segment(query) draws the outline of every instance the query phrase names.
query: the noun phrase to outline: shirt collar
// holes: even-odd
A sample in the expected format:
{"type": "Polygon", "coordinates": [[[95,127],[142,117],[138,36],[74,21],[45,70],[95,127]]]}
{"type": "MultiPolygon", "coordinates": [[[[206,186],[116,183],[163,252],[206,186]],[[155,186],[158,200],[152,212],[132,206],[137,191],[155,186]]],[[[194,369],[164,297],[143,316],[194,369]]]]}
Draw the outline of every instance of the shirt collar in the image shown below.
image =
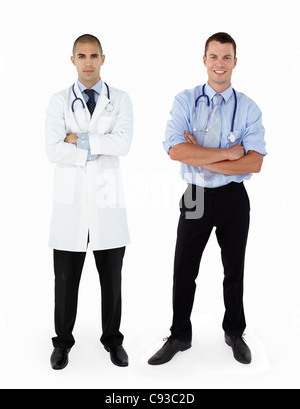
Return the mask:
{"type": "MultiPolygon", "coordinates": [[[[92,89],[98,93],[99,95],[101,94],[102,86],[103,82],[101,78],[91,89],[92,89]]],[[[81,93],[82,93],[88,88],[78,80],[77,83],[81,93]]]]}
{"type": "MultiPolygon", "coordinates": [[[[205,88],[205,92],[207,96],[208,96],[210,100],[217,94],[219,94],[209,85],[208,81],[205,88]]],[[[231,84],[230,87],[223,92],[221,94],[225,101],[226,104],[232,96],[233,94],[233,90],[231,84]]]]}

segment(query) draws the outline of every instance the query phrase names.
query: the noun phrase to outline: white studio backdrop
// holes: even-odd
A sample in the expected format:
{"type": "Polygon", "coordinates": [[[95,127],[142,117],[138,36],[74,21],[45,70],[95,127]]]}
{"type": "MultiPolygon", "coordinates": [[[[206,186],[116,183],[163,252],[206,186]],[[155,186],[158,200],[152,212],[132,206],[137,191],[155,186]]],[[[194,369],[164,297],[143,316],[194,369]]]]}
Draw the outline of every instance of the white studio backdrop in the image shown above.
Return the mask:
{"type": "Polygon", "coordinates": [[[83,2],[75,0],[13,0],[0,6],[1,60],[1,213],[0,343],[2,354],[0,369],[0,388],[299,388],[300,284],[298,256],[299,206],[299,183],[298,176],[300,92],[299,0],[242,2],[238,0],[203,2],[196,0],[105,0],[83,2]],[[250,335],[256,349],[256,363],[246,368],[235,363],[223,341],[221,327],[223,313],[221,260],[215,238],[211,237],[202,262],[193,316],[194,332],[194,348],[164,367],[154,368],[147,366],[146,360],[169,332],[172,315],[172,271],[178,216],[178,203],[186,185],[179,178],[179,164],[170,161],[162,148],[166,123],[174,97],[181,90],[205,83],[207,77],[202,61],[205,40],[216,31],[228,31],[238,44],[238,64],[233,77],[233,87],[254,99],[262,109],[268,150],[262,172],[246,184],[251,201],[252,219],[247,256],[245,301],[250,335]],[[100,291],[92,254],[88,257],[83,273],[75,334],[77,343],[72,353],[70,366],[62,373],[52,372],[49,362],[53,332],[53,274],[51,249],[47,248],[52,197],[53,167],[47,160],[44,150],[44,125],[45,111],[51,94],[68,87],[76,81],[76,72],[70,61],[74,39],[85,33],[95,34],[101,41],[107,58],[101,76],[109,85],[128,91],[134,105],[135,127],[132,149],[122,162],[132,243],[128,246],[123,271],[123,330],[131,365],[125,370],[113,366],[100,344],[100,291]]]}

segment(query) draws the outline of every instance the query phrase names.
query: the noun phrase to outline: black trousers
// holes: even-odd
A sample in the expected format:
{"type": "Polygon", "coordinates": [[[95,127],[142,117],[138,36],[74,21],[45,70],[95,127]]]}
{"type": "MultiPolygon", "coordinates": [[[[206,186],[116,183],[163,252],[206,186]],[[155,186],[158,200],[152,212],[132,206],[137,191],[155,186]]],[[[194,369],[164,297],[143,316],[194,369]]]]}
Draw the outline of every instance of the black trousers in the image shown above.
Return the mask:
{"type": "MultiPolygon", "coordinates": [[[[226,312],[223,323],[223,328],[226,334],[239,336],[243,334],[246,324],[243,303],[244,262],[248,234],[250,207],[248,195],[243,184],[233,182],[226,186],[214,189],[203,188],[193,185],[189,186],[182,199],[181,213],[179,221],[174,267],[173,308],[173,323],[171,329],[172,336],[178,339],[188,341],[192,340],[192,326],[190,318],[193,306],[196,287],[195,281],[198,275],[201,258],[213,228],[216,227],[216,235],[221,250],[221,254],[224,271],[224,299],[226,312]],[[198,196],[198,201],[204,197],[202,216],[196,219],[187,218],[187,212],[191,211],[186,199],[192,194],[194,201],[198,196]]],[[[197,206],[201,208],[201,202],[197,206]]]]}
{"type": "MultiPolygon", "coordinates": [[[[55,293],[55,329],[57,336],[52,339],[54,347],[72,348],[75,342],[72,332],[74,327],[77,313],[78,293],[80,281],[86,255],[86,252],[73,252],[54,250],[55,293]]],[[[103,333],[100,340],[106,347],[122,345],[124,337],[119,331],[121,319],[121,273],[125,251],[125,247],[121,248],[99,251],[94,251],[94,255],[100,279],[102,302],[102,327],[103,333]]]]}

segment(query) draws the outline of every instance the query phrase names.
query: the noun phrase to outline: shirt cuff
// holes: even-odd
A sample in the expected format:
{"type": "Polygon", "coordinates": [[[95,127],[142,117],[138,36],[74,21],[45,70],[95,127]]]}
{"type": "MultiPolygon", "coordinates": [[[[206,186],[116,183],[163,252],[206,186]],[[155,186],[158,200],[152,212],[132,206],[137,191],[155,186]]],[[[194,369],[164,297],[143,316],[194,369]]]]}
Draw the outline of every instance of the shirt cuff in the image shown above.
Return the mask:
{"type": "Polygon", "coordinates": [[[78,148],[85,150],[90,150],[89,135],[87,134],[77,134],[78,138],[76,144],[78,148]]]}
{"type": "Polygon", "coordinates": [[[77,133],[78,138],[82,140],[89,140],[89,135],[86,133],[77,133]]]}
{"type": "Polygon", "coordinates": [[[85,160],[89,161],[93,161],[97,159],[98,157],[98,155],[92,155],[90,149],[89,136],[90,135],[86,134],[79,133],[78,135],[77,133],[78,139],[76,144],[78,148],[84,150],[88,152],[87,159],[85,160]]]}

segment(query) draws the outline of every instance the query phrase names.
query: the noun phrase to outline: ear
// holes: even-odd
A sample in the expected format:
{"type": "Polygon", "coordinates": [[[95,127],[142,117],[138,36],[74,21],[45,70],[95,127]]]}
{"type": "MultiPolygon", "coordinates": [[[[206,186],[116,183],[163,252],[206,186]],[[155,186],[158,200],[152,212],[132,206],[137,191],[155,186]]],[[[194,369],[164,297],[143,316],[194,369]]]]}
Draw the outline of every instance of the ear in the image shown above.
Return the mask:
{"type": "Polygon", "coordinates": [[[71,60],[72,62],[75,67],[75,59],[73,55],[71,58],[71,60]]]}
{"type": "Polygon", "coordinates": [[[101,66],[104,64],[105,60],[105,55],[102,55],[101,60],[101,66]]]}
{"type": "Polygon", "coordinates": [[[207,64],[207,59],[205,55],[203,57],[203,62],[206,68],[207,64]]]}
{"type": "Polygon", "coordinates": [[[235,58],[234,61],[234,67],[232,68],[236,68],[237,62],[237,58],[235,58]]]}

